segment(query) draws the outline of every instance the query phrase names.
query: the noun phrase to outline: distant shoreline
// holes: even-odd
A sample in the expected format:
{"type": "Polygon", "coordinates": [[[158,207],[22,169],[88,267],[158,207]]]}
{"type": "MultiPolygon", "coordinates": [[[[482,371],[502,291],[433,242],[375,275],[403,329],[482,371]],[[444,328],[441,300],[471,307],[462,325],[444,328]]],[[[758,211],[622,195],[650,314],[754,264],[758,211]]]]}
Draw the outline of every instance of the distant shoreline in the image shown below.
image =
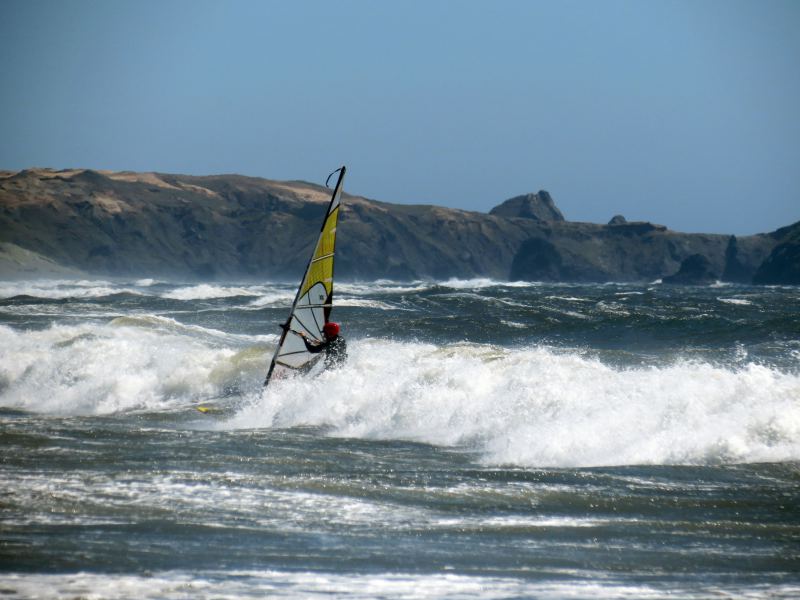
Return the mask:
{"type": "MultiPolygon", "coordinates": [[[[17,172],[2,171],[0,186],[0,279],[59,277],[152,277],[186,281],[224,281],[295,280],[306,264],[330,190],[305,182],[285,182],[235,175],[197,176],[109,171],[30,169],[17,172]]],[[[680,233],[650,222],[630,222],[618,214],[607,225],[566,221],[550,195],[544,190],[507,199],[487,214],[429,205],[399,205],[345,194],[337,244],[336,279],[404,281],[483,278],[554,282],[630,282],[663,280],[689,284],[719,280],[740,283],[800,283],[800,222],[773,232],[744,236],[680,233]]]]}

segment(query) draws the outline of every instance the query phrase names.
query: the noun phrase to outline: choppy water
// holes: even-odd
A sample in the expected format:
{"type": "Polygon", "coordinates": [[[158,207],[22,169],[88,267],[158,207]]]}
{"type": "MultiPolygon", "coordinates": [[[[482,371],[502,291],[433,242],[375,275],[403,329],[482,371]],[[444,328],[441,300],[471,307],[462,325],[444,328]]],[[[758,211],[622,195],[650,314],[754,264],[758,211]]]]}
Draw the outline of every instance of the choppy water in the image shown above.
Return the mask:
{"type": "Polygon", "coordinates": [[[486,280],[338,285],[334,317],[342,323],[352,357],[344,369],[309,379],[280,382],[262,394],[261,383],[295,286],[280,284],[173,284],[143,279],[136,282],[0,282],[0,593],[8,597],[189,598],[205,597],[508,598],[787,598],[800,596],[800,289],[740,287],[670,288],[658,285],[575,285],[503,284],[486,280]],[[211,416],[193,410],[201,402],[219,409],[211,416]]]}

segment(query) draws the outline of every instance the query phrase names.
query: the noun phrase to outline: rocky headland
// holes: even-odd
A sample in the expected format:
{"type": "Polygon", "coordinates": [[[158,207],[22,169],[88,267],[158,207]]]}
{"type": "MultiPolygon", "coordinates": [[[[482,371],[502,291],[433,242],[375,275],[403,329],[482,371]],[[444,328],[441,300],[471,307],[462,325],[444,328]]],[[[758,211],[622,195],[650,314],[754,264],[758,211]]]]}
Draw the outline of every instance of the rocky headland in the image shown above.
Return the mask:
{"type": "MultiPolygon", "coordinates": [[[[107,276],[133,276],[190,279],[297,279],[310,254],[331,191],[307,182],[270,180],[234,175],[199,176],[84,170],[31,169],[18,172],[0,172],[0,278],[83,274],[107,276]]],[[[691,284],[693,272],[701,278],[746,283],[800,283],[800,222],[771,233],[743,236],[679,233],[649,222],[629,222],[619,214],[607,224],[568,222],[546,191],[511,198],[491,210],[489,214],[425,205],[400,205],[345,194],[337,244],[337,276],[346,279],[489,278],[576,282],[647,281],[673,277],[691,284]]]]}

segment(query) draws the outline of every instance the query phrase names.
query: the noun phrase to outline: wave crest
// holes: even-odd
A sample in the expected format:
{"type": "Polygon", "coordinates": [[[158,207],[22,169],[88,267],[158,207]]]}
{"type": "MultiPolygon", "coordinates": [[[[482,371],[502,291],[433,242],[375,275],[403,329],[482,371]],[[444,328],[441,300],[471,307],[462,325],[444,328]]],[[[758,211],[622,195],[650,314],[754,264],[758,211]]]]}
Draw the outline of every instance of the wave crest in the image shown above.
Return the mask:
{"type": "Polygon", "coordinates": [[[223,426],[228,427],[286,427],[309,425],[328,427],[333,435],[386,439],[404,439],[449,446],[467,446],[477,450],[486,463],[544,467],[581,467],[638,464],[700,464],[800,460],[800,376],[751,363],[736,369],[686,361],[669,366],[632,369],[613,368],[596,359],[577,353],[538,348],[516,351],[494,347],[465,344],[442,348],[430,345],[372,340],[353,345],[351,362],[341,371],[325,373],[316,379],[299,379],[278,383],[223,426]]]}
{"type": "MultiPolygon", "coordinates": [[[[214,395],[234,384],[248,366],[237,359],[236,349],[219,344],[211,344],[201,339],[152,327],[148,328],[118,322],[110,325],[85,324],[76,326],[54,326],[47,330],[20,332],[0,325],[0,336],[4,341],[0,353],[0,406],[53,415],[84,415],[109,414],[132,410],[164,410],[214,395]]],[[[258,364],[259,371],[263,370],[263,364],[258,364]]]]}

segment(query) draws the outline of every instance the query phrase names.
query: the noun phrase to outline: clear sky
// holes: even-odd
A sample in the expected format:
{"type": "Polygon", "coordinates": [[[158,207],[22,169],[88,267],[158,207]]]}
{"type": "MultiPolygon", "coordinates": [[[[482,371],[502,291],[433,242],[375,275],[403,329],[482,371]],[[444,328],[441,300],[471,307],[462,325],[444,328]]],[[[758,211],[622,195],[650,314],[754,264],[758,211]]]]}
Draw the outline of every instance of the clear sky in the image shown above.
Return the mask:
{"type": "Polygon", "coordinates": [[[569,220],[605,222],[619,212],[631,220],[651,220],[678,230],[745,234],[766,231],[800,220],[800,0],[509,2],[402,1],[274,2],[3,0],[0,4],[0,168],[73,167],[208,174],[229,173],[320,182],[337,166],[347,163],[349,192],[391,202],[430,203],[483,211],[514,195],[546,188],[569,220]]]}

